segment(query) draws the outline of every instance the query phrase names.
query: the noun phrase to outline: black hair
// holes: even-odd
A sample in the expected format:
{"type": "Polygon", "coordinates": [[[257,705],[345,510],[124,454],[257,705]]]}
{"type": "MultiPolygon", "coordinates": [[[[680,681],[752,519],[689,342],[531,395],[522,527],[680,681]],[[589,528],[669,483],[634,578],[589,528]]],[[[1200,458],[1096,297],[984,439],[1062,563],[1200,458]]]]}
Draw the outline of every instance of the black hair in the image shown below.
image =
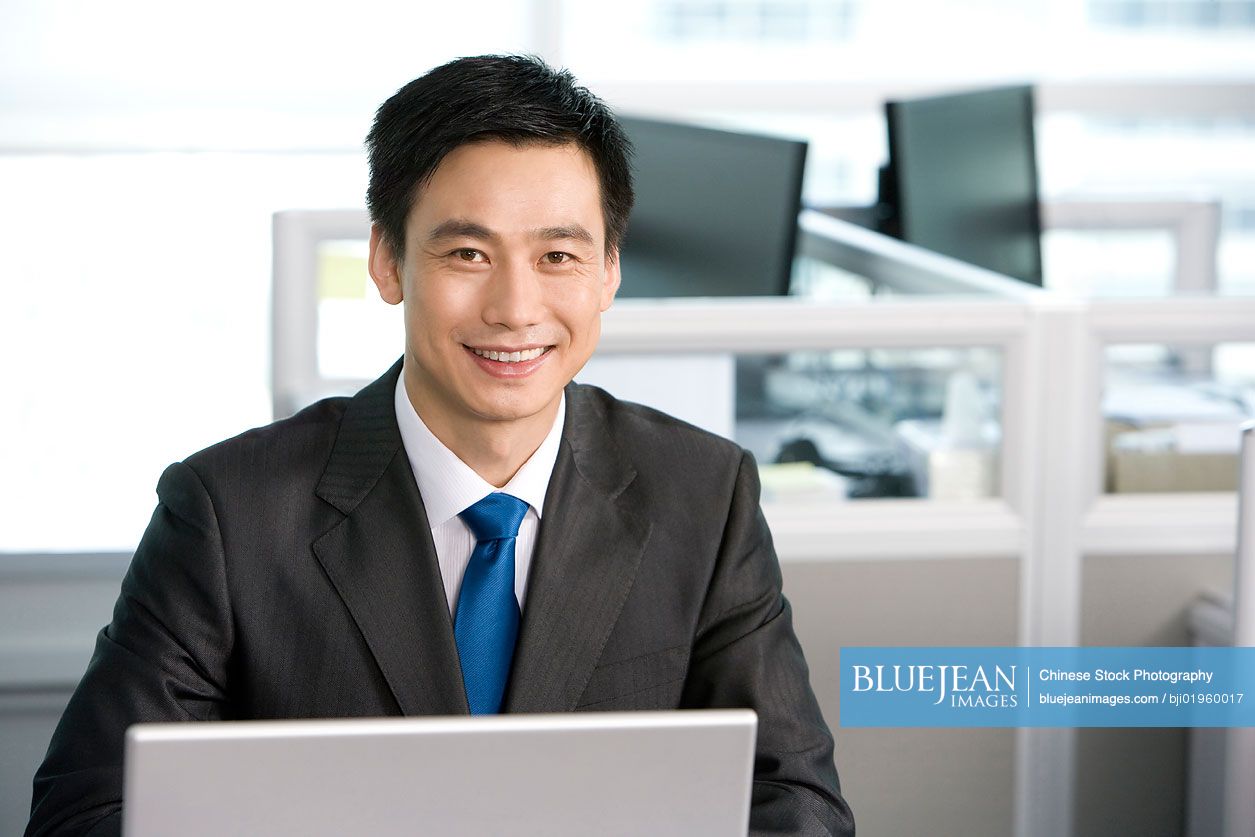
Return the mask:
{"type": "Polygon", "coordinates": [[[445,156],[463,144],[497,139],[514,145],[574,143],[589,155],[598,174],[607,252],[617,251],[623,238],[634,199],[631,169],[632,145],[607,105],[575,81],[570,71],[553,69],[534,56],[489,55],[457,59],[434,69],[404,86],[380,106],[366,140],[370,170],[367,201],[372,221],[380,226],[384,239],[399,259],[404,255],[406,222],[419,190],[426,185],[445,156]]]}

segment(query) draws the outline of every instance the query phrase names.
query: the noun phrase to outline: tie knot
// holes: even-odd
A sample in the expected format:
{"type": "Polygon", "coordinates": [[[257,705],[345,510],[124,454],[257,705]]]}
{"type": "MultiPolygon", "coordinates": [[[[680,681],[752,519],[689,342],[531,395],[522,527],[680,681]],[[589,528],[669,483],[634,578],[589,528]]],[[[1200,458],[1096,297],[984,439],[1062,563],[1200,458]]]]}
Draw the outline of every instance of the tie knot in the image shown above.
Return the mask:
{"type": "Polygon", "coordinates": [[[479,542],[517,537],[520,524],[529,506],[525,501],[508,494],[493,492],[463,511],[458,515],[470,528],[479,542]]]}

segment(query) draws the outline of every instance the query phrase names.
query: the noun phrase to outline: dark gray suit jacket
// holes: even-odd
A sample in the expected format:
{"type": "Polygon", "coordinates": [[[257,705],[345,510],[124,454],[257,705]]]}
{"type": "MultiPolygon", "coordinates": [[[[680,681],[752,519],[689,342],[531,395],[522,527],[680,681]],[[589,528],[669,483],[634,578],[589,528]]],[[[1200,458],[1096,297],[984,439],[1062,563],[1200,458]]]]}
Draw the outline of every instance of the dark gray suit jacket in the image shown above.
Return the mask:
{"type": "MultiPolygon", "coordinates": [[[[46,759],[36,776],[29,834],[117,834],[122,793],[123,736],[129,723],[148,721],[466,714],[467,708],[451,621],[424,507],[399,435],[392,401],[400,363],[354,397],[323,400],[291,418],[221,443],[168,468],[158,484],[159,505],[133,559],[111,622],[98,636],[95,654],[53,737],[46,759]]],[[[507,713],[748,706],[759,713],[751,830],[771,834],[853,834],[852,818],[838,788],[831,737],[819,712],[793,629],[769,532],[759,508],[757,472],[749,454],[725,440],[591,387],[568,386],[566,422],[533,558],[526,605],[505,703],[507,713]]]]}

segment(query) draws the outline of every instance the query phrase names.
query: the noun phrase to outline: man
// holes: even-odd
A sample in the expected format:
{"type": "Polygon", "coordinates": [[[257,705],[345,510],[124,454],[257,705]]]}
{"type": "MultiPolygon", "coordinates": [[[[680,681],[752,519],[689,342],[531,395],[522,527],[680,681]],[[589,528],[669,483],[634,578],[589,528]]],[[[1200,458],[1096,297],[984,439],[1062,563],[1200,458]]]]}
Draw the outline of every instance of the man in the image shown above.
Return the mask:
{"type": "Polygon", "coordinates": [[[354,397],[322,401],[288,419],[209,448],[166,470],[158,485],[160,503],[128,571],[117,606],[36,776],[30,834],[104,834],[118,831],[123,731],[137,721],[747,707],[760,715],[751,824],[755,833],[850,834],[854,826],[838,787],[830,735],[819,713],[781,591],[779,569],[759,506],[757,475],[751,457],[730,442],[571,381],[592,353],[620,280],[618,254],[632,202],[628,141],[606,107],[569,77],[529,58],[486,57],[454,61],[408,84],[380,108],[370,135],[370,272],[384,300],[404,306],[406,347],[402,361],[354,397]]]}

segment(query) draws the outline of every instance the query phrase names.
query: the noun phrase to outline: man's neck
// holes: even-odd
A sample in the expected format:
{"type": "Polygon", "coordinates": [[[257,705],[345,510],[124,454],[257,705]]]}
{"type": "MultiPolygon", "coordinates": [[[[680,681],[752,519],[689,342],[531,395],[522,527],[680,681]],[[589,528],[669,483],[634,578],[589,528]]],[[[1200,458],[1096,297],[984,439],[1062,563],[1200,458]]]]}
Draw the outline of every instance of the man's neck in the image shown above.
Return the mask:
{"type": "Polygon", "coordinates": [[[434,436],[485,481],[498,488],[504,487],[542,444],[553,427],[560,399],[537,414],[514,420],[455,419],[440,408],[438,398],[426,399],[422,397],[423,388],[411,375],[408,364],[405,370],[406,394],[423,423],[434,436]]]}

